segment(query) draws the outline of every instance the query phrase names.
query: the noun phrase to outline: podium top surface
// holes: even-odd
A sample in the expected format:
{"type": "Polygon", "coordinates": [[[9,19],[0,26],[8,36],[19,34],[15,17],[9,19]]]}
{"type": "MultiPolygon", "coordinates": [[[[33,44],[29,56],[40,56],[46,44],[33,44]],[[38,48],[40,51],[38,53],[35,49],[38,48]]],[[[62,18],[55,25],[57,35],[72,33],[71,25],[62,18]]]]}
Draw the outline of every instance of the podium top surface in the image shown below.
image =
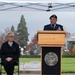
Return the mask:
{"type": "Polygon", "coordinates": [[[57,34],[62,33],[60,34],[65,34],[67,32],[63,31],[54,31],[44,30],[40,30],[36,32],[41,34],[42,33],[48,34],[48,33],[52,34],[50,33],[54,34],[52,33],[56,34],[55,33],[57,34]]]}

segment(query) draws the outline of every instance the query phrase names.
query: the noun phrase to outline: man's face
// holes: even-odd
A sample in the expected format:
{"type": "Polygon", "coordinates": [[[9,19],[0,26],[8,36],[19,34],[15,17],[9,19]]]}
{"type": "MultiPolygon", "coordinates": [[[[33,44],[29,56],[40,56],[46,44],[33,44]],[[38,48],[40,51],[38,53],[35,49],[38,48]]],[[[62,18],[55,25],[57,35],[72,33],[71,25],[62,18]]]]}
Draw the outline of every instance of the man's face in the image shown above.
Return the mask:
{"type": "Polygon", "coordinates": [[[51,25],[52,24],[56,24],[57,20],[56,18],[52,17],[50,20],[51,25]]]}
{"type": "Polygon", "coordinates": [[[9,34],[8,37],[8,41],[12,42],[14,39],[14,34],[9,34]]]}

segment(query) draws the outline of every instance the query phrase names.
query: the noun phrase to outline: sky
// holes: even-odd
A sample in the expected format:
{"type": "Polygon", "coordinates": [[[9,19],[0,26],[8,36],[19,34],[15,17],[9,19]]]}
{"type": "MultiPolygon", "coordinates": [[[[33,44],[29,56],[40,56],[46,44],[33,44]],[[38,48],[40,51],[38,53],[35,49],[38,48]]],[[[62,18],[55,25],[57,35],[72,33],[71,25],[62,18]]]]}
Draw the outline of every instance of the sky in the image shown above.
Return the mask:
{"type": "Polygon", "coordinates": [[[5,32],[3,31],[7,28],[10,28],[13,24],[15,28],[16,29],[18,25],[18,24],[20,21],[21,14],[22,15],[24,15],[25,20],[27,24],[26,25],[28,29],[28,31],[30,35],[29,36],[29,40],[31,40],[33,36],[37,33],[38,30],[43,30],[44,26],[50,23],[49,18],[52,14],[56,14],[58,16],[58,20],[57,23],[63,25],[64,29],[68,32],[75,33],[75,12],[45,12],[39,11],[41,12],[37,11],[0,11],[0,18],[1,16],[0,21],[0,32],[5,32]]]}

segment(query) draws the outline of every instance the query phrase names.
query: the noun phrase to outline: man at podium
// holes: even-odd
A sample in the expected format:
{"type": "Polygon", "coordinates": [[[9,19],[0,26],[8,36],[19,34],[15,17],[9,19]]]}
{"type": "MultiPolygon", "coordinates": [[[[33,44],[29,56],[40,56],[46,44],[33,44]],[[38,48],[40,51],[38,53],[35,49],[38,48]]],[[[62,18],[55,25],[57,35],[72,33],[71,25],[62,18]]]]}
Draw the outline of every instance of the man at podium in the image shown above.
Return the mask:
{"type": "Polygon", "coordinates": [[[44,26],[44,30],[56,30],[63,31],[64,30],[62,25],[56,23],[57,21],[57,16],[55,15],[51,15],[49,19],[50,19],[50,24],[44,26]]]}

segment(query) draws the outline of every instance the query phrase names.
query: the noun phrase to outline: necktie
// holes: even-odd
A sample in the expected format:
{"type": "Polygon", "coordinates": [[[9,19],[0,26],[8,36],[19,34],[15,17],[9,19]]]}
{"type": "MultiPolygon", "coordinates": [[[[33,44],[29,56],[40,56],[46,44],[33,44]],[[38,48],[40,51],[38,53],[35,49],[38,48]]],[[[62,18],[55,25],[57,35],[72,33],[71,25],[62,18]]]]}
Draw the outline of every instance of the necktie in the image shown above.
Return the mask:
{"type": "Polygon", "coordinates": [[[52,24],[52,28],[54,31],[54,24],[52,24]]]}

